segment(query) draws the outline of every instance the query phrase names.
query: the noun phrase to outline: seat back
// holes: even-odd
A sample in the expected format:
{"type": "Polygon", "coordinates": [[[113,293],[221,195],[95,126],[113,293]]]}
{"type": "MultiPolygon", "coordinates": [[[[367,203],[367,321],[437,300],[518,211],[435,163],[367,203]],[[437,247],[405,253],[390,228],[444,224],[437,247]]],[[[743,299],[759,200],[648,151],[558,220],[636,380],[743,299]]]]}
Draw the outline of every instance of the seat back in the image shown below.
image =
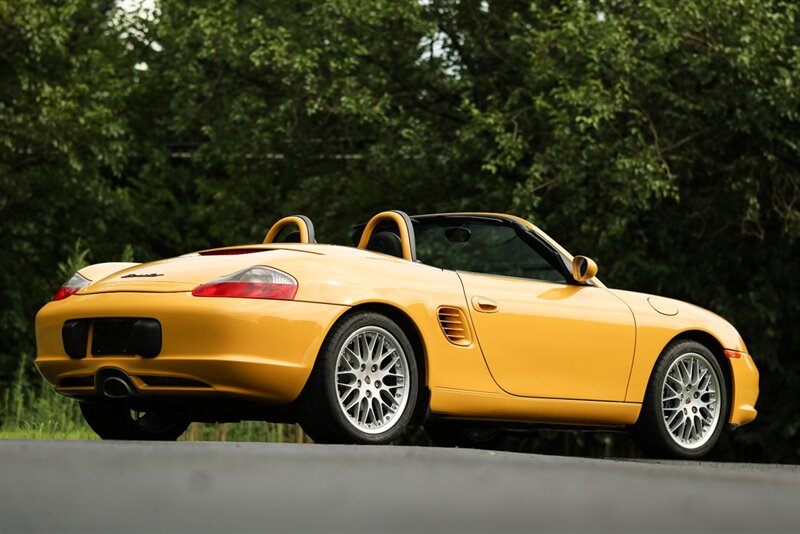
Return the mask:
{"type": "Polygon", "coordinates": [[[396,256],[411,261],[416,261],[415,239],[412,221],[406,213],[398,210],[380,212],[368,222],[360,238],[357,248],[396,256]],[[377,227],[385,221],[391,221],[395,223],[398,229],[397,233],[385,230],[376,231],[377,227]]]}
{"type": "Polygon", "coordinates": [[[403,258],[402,242],[400,237],[396,233],[389,231],[379,231],[372,234],[367,246],[367,250],[403,258]]]}

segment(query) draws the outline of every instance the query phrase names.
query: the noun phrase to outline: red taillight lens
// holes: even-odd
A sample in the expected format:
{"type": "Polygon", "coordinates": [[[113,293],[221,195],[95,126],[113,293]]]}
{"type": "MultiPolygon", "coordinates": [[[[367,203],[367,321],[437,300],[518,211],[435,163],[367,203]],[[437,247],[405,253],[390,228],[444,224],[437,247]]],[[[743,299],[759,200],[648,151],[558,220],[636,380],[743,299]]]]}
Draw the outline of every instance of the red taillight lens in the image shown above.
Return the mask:
{"type": "Polygon", "coordinates": [[[296,292],[297,285],[281,284],[249,283],[245,282],[223,282],[221,283],[210,283],[199,286],[192,291],[193,296],[212,297],[229,297],[292,300],[296,292]]]}
{"type": "Polygon", "coordinates": [[[200,297],[221,297],[293,300],[297,291],[298,284],[294,278],[283,272],[267,267],[258,266],[245,269],[236,273],[219,278],[197,287],[192,291],[192,295],[200,297]]]}
{"type": "Polygon", "coordinates": [[[76,293],[81,289],[89,285],[90,281],[76,272],[57,292],[53,299],[55,301],[62,300],[76,293]]]}

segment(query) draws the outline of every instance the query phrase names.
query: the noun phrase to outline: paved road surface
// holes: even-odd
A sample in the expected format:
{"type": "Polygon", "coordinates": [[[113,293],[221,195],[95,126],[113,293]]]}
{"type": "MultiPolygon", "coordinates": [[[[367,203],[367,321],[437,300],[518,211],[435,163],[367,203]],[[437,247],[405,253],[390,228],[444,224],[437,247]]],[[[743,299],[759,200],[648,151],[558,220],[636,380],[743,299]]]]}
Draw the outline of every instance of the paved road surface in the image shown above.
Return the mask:
{"type": "Polygon", "coordinates": [[[479,451],[424,448],[218,443],[177,443],[0,441],[0,532],[124,532],[417,531],[607,531],[733,532],[800,531],[800,467],[790,466],[599,460],[479,451]]]}

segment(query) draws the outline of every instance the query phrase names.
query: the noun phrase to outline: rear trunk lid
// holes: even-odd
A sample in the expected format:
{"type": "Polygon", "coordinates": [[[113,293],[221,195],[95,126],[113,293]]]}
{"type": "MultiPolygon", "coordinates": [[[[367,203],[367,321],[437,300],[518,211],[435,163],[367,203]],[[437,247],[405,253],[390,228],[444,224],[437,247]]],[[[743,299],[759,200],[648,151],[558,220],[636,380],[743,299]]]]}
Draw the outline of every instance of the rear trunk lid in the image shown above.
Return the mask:
{"type": "Polygon", "coordinates": [[[238,247],[226,249],[216,249],[134,266],[93,282],[77,294],[81,295],[114,292],[150,292],[157,293],[190,291],[199,285],[252,266],[263,265],[268,266],[299,255],[320,254],[310,250],[295,250],[279,248],[249,247],[238,247]]]}

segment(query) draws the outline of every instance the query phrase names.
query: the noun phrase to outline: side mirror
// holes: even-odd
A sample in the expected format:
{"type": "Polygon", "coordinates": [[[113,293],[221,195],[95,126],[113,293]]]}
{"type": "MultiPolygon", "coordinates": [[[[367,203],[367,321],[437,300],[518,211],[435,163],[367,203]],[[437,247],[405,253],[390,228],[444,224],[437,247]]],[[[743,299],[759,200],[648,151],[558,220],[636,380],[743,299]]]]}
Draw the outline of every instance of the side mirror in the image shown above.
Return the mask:
{"type": "Polygon", "coordinates": [[[598,270],[597,264],[591,259],[585,256],[575,256],[572,261],[572,273],[575,280],[579,282],[584,282],[594,277],[598,270]]]}

